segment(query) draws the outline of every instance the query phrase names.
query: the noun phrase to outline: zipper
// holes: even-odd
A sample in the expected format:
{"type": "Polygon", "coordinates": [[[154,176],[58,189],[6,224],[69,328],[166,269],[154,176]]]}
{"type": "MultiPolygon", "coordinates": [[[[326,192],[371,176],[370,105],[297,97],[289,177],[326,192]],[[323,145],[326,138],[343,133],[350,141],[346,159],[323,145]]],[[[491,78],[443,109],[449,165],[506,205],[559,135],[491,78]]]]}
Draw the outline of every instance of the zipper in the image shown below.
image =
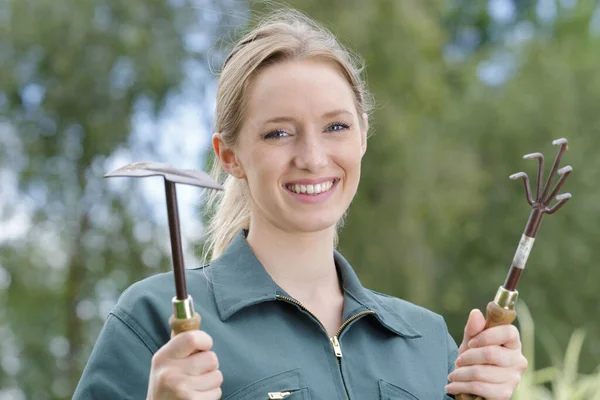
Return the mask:
{"type": "Polygon", "coordinates": [[[342,354],[341,347],[339,341],[339,337],[345,327],[353,321],[362,316],[376,313],[372,311],[363,311],[351,317],[344,322],[342,324],[334,336],[333,335],[330,339],[334,348],[335,355],[340,359],[342,358],[342,354]]]}
{"type": "Polygon", "coordinates": [[[341,346],[340,347],[339,341],[337,336],[332,336],[330,339],[331,343],[332,343],[335,355],[338,359],[339,362],[342,357],[341,346]]]}
{"type": "Polygon", "coordinates": [[[319,324],[326,333],[326,329],[322,323],[316,315],[314,314],[298,301],[292,298],[285,296],[280,295],[276,295],[276,298],[279,299],[284,300],[298,306],[312,316],[319,324]]]}
{"type": "Polygon", "coordinates": [[[347,388],[345,382],[342,372],[341,358],[343,357],[341,346],[339,342],[339,337],[345,327],[353,321],[362,316],[370,314],[376,314],[372,311],[364,311],[354,315],[345,321],[344,321],[334,336],[330,337],[338,363],[339,368],[347,398],[350,399],[350,396],[347,388]]]}
{"type": "Polygon", "coordinates": [[[276,400],[283,399],[288,396],[292,394],[294,392],[288,391],[284,391],[286,392],[269,392],[268,394],[268,398],[271,400],[276,400]]]}
{"type": "MultiPolygon", "coordinates": [[[[334,336],[329,337],[333,347],[334,353],[337,359],[341,378],[348,399],[350,399],[349,393],[344,380],[341,367],[341,359],[343,355],[342,352],[339,337],[346,326],[355,320],[365,315],[376,314],[374,311],[362,311],[343,322],[336,332],[334,336]]],[[[289,302],[296,305],[313,317],[321,326],[323,330],[327,333],[327,331],[319,318],[298,301],[292,298],[286,296],[276,295],[276,298],[289,302]]],[[[287,394],[283,397],[275,397],[274,399],[284,398],[287,394]]]]}

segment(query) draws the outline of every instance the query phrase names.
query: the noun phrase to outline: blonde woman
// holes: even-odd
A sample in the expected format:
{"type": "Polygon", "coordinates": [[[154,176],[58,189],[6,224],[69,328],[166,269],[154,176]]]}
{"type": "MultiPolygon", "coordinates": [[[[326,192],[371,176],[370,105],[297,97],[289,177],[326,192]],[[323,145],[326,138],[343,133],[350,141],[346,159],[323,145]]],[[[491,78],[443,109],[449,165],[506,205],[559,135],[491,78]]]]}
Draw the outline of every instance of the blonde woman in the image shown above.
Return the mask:
{"type": "Polygon", "coordinates": [[[170,337],[168,318],[171,312],[172,277],[165,273],[134,284],[121,297],[99,337],[75,394],[75,399],[297,399],[448,399],[459,393],[473,393],[489,399],[509,399],[528,363],[522,354],[519,333],[513,325],[483,330],[484,318],[480,311],[470,313],[461,346],[457,348],[442,317],[413,304],[365,289],[346,260],[335,249],[338,227],[359,186],[362,157],[367,150],[370,98],[354,58],[326,30],[294,11],[273,14],[235,45],[222,68],[217,96],[216,131],[212,141],[216,156],[215,177],[226,173],[224,194],[209,200],[214,212],[208,231],[208,253],[212,258],[206,266],[187,271],[188,289],[202,318],[201,330],[170,337]]]}

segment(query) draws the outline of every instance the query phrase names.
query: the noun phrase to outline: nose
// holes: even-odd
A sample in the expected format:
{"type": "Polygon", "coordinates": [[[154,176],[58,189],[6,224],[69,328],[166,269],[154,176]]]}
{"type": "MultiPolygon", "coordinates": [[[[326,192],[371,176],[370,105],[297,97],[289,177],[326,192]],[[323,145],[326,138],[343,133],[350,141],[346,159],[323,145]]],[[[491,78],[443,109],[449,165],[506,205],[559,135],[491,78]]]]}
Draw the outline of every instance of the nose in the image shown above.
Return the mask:
{"type": "Polygon", "coordinates": [[[325,144],[321,141],[318,134],[307,134],[301,136],[300,140],[297,143],[296,154],[294,158],[294,163],[297,168],[307,170],[314,173],[319,171],[326,166],[328,162],[325,144]]]}

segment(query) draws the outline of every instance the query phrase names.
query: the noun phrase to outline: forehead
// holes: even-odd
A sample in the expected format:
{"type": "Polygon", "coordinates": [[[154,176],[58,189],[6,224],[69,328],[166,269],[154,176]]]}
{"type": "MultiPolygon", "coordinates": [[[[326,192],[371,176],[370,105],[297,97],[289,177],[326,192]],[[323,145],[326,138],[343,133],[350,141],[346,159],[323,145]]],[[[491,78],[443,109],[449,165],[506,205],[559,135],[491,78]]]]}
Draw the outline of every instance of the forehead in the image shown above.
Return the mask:
{"type": "Polygon", "coordinates": [[[275,116],[286,115],[300,115],[305,117],[320,116],[328,111],[343,108],[355,113],[353,93],[349,84],[338,68],[331,62],[312,60],[304,60],[302,61],[287,61],[274,64],[263,69],[254,79],[249,88],[246,119],[260,122],[275,116]]]}

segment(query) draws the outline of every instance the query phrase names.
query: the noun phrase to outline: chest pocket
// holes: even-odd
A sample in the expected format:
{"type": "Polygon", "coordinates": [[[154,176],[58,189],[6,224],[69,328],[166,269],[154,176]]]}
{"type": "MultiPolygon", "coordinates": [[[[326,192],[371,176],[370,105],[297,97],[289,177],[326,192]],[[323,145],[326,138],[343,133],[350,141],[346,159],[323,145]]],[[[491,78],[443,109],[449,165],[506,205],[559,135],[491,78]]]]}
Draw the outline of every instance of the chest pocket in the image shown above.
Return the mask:
{"type": "Polygon", "coordinates": [[[309,391],[302,378],[301,373],[301,368],[291,370],[273,375],[252,383],[228,396],[223,400],[277,400],[281,399],[290,400],[310,400],[309,391]]]}
{"type": "Polygon", "coordinates": [[[381,379],[379,382],[380,400],[420,400],[411,393],[397,386],[387,382],[381,379]]]}
{"type": "MultiPolygon", "coordinates": [[[[421,400],[411,393],[404,389],[380,379],[379,383],[380,397],[381,400],[421,400]]],[[[447,394],[445,394],[440,398],[443,400],[453,400],[455,399],[447,394]]]]}

